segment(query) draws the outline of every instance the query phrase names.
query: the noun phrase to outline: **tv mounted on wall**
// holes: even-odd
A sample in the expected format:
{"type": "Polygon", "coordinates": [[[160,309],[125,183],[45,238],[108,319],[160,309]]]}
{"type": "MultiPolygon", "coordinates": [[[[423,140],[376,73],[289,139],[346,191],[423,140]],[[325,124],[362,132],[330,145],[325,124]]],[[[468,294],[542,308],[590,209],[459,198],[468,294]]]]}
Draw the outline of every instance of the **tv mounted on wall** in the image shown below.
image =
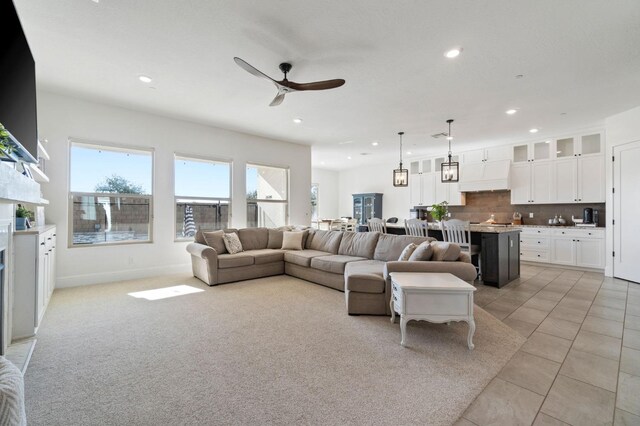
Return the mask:
{"type": "Polygon", "coordinates": [[[37,158],[37,142],[38,144],[35,63],[16,10],[12,0],[1,0],[0,5],[0,16],[2,17],[3,35],[0,39],[0,121],[13,136],[33,157],[37,158]]]}

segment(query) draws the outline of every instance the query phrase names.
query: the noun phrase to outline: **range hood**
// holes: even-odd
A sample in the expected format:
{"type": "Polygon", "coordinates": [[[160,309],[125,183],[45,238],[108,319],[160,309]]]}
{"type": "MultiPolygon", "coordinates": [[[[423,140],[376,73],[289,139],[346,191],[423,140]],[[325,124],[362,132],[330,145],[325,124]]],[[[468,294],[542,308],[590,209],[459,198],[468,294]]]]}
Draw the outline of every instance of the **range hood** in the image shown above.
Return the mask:
{"type": "Polygon", "coordinates": [[[511,160],[497,160],[471,164],[463,164],[460,168],[460,174],[459,191],[464,192],[490,191],[499,190],[510,190],[510,178],[511,160]]]}

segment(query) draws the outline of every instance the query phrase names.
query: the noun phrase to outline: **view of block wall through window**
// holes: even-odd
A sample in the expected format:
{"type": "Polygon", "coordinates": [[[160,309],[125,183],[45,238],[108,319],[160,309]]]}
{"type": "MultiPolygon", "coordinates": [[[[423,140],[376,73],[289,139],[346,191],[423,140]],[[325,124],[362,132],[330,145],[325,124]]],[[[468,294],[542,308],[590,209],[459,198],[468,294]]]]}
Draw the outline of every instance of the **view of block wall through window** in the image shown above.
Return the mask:
{"type": "Polygon", "coordinates": [[[231,162],[185,156],[176,154],[174,163],[175,179],[175,240],[192,240],[197,229],[210,230],[229,228],[231,201],[231,162]]]}
{"type": "Polygon", "coordinates": [[[288,224],[288,202],[289,170],[284,168],[251,164],[247,164],[247,172],[246,176],[247,188],[247,227],[278,227],[288,224]]]}
{"type": "Polygon", "coordinates": [[[140,149],[72,141],[70,145],[70,227],[70,246],[79,246],[114,243],[151,242],[152,215],[153,151],[140,149]]]}

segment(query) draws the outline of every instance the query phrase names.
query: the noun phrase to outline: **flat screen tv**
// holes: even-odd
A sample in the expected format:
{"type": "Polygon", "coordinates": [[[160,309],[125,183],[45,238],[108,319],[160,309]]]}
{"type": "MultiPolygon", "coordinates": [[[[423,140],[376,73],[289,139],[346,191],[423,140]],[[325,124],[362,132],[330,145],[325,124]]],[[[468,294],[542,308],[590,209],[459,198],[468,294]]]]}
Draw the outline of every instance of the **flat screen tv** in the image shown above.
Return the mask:
{"type": "Polygon", "coordinates": [[[37,158],[37,144],[38,140],[37,125],[35,63],[12,0],[0,0],[0,14],[3,30],[3,35],[0,39],[0,121],[5,127],[31,155],[37,158]]]}

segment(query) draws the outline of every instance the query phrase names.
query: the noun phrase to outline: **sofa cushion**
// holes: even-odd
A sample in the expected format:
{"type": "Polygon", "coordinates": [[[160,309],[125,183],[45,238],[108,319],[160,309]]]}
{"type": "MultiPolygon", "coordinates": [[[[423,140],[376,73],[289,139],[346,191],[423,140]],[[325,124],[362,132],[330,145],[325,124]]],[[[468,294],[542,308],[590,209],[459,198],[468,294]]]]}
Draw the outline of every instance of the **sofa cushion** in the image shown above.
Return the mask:
{"type": "Polygon", "coordinates": [[[316,257],[312,258],[310,264],[311,268],[338,274],[344,274],[346,264],[353,262],[363,261],[368,259],[363,257],[359,257],[342,255],[331,255],[327,256],[316,257]]]}
{"type": "Polygon", "coordinates": [[[418,237],[402,235],[380,234],[373,257],[374,260],[387,261],[397,261],[400,255],[406,246],[411,243],[418,245],[425,241],[435,241],[435,239],[428,237],[418,237]]]}
{"type": "Polygon", "coordinates": [[[225,245],[223,238],[224,232],[223,230],[218,230],[216,231],[208,231],[202,232],[206,245],[207,245],[215,249],[218,254],[223,254],[228,252],[225,245]]]}
{"type": "Polygon", "coordinates": [[[278,229],[270,229],[272,228],[268,229],[268,241],[267,248],[270,249],[279,249],[282,247],[283,235],[283,231],[278,229]]]}
{"type": "Polygon", "coordinates": [[[206,241],[204,237],[203,232],[202,230],[198,229],[196,233],[194,238],[195,242],[200,244],[207,245],[206,241]]]}
{"type": "Polygon", "coordinates": [[[345,270],[345,290],[366,293],[383,293],[385,288],[385,280],[383,275],[385,262],[373,260],[364,260],[366,261],[351,262],[346,265],[345,270]]]}
{"type": "Polygon", "coordinates": [[[249,266],[254,264],[254,257],[251,253],[245,252],[233,254],[223,254],[218,256],[218,268],[221,269],[232,268],[244,266],[249,266]]]}
{"type": "Polygon", "coordinates": [[[263,249],[267,248],[268,243],[269,233],[267,228],[243,228],[238,231],[238,235],[245,251],[250,250],[263,249]]]}
{"type": "Polygon", "coordinates": [[[337,254],[338,250],[342,237],[342,232],[338,231],[330,231],[316,230],[310,244],[310,249],[315,250],[327,252],[333,254],[337,254]]]}
{"type": "Polygon", "coordinates": [[[244,250],[241,243],[240,239],[236,233],[225,233],[223,236],[223,240],[227,251],[231,254],[235,254],[243,251],[244,250]]]}
{"type": "Polygon", "coordinates": [[[430,242],[422,242],[410,256],[409,261],[429,261],[433,254],[433,249],[430,242]]]}
{"type": "Polygon", "coordinates": [[[338,250],[338,254],[341,255],[364,257],[371,260],[373,257],[377,241],[380,234],[373,232],[344,232],[342,236],[341,242],[338,250]]]}
{"type": "Polygon", "coordinates": [[[254,264],[258,265],[263,264],[281,261],[283,261],[285,252],[279,249],[262,249],[260,250],[254,250],[246,252],[254,257],[254,264]]]}
{"type": "Polygon", "coordinates": [[[311,243],[316,231],[315,229],[309,229],[308,232],[304,247],[306,249],[310,249],[311,243]]]}
{"type": "Polygon", "coordinates": [[[461,250],[459,245],[452,243],[436,241],[431,243],[433,250],[432,261],[456,261],[460,254],[461,250]]]}
{"type": "Polygon", "coordinates": [[[405,247],[401,253],[398,259],[398,261],[408,261],[410,257],[416,249],[418,247],[415,243],[411,243],[405,247]]]}
{"type": "Polygon", "coordinates": [[[306,267],[310,267],[311,259],[316,257],[323,256],[327,256],[332,254],[323,251],[313,250],[303,250],[301,251],[289,251],[285,252],[284,256],[284,260],[290,263],[306,267]]]}
{"type": "Polygon", "coordinates": [[[302,231],[284,231],[283,236],[282,250],[302,250],[304,246],[303,245],[303,238],[306,234],[302,231]]]}

